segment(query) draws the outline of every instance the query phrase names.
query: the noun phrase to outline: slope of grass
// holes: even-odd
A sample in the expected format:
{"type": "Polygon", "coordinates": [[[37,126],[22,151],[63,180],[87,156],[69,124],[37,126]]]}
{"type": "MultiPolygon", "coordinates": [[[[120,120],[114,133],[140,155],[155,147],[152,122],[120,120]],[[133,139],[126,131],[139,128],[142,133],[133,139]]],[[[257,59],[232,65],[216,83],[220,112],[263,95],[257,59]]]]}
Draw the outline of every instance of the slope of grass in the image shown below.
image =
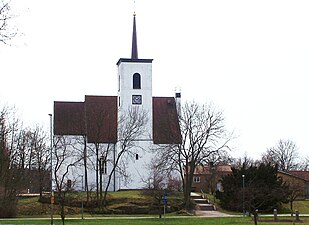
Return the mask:
{"type": "MultiPolygon", "coordinates": [[[[105,209],[96,207],[94,202],[87,206],[86,203],[87,198],[86,193],[66,193],[66,205],[65,209],[67,215],[72,215],[81,214],[82,201],[84,205],[84,214],[99,214],[103,213],[112,214],[141,214],[156,213],[157,209],[156,202],[154,202],[153,196],[145,195],[140,191],[136,190],[134,191],[126,191],[112,192],[108,193],[107,198],[107,206],[105,209]]],[[[19,199],[18,204],[18,216],[49,215],[50,213],[50,201],[49,196],[45,196],[41,203],[39,201],[39,197],[33,197],[23,198],[19,199]]],[[[169,209],[177,210],[182,202],[182,197],[181,193],[176,193],[168,196],[168,201],[169,209]]],[[[57,196],[55,196],[55,201],[54,208],[55,214],[59,214],[59,206],[57,202],[57,196]]],[[[91,193],[91,199],[94,199],[95,193],[91,193]]]]}
{"type": "Polygon", "coordinates": [[[18,200],[18,206],[17,204],[18,211],[18,215],[23,215],[27,216],[36,215],[42,215],[49,214],[50,212],[50,208],[48,204],[43,204],[39,202],[39,197],[30,197],[26,198],[23,198],[18,200]]]}

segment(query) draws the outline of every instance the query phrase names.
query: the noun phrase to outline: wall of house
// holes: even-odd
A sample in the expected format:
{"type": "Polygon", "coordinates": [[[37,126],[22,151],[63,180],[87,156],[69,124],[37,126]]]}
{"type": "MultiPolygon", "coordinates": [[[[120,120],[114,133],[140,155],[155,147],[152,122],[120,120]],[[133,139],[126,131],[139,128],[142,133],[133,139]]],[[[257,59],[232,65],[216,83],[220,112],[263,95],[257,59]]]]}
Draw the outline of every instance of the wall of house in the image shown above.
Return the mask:
{"type": "Polygon", "coordinates": [[[309,181],[306,181],[305,184],[305,191],[304,196],[305,194],[305,199],[309,199],[309,181]]]}
{"type": "Polygon", "coordinates": [[[195,191],[200,192],[201,190],[206,193],[210,193],[219,189],[222,187],[220,181],[221,178],[226,175],[230,173],[226,172],[217,172],[214,174],[195,174],[193,180],[192,187],[192,191],[195,191]]]}
{"type": "MultiPolygon", "coordinates": [[[[303,179],[290,175],[283,173],[278,173],[278,176],[282,178],[284,182],[285,182],[294,190],[299,191],[299,197],[296,199],[304,199],[305,197],[305,181],[303,179]]],[[[308,191],[308,187],[307,185],[307,189],[308,191]]]]}

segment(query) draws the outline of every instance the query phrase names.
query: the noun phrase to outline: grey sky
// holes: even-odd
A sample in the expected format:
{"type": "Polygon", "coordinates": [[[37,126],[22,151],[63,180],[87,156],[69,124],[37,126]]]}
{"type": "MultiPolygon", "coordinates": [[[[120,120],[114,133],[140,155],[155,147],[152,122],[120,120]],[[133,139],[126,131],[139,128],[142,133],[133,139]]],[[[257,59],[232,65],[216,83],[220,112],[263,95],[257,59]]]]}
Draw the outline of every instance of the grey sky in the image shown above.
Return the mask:
{"type": "MultiPolygon", "coordinates": [[[[257,157],[269,147],[273,146],[281,138],[294,140],[304,155],[308,155],[309,144],[307,138],[309,119],[308,99],[309,95],[308,82],[309,66],[309,5],[309,1],[281,0],[238,1],[224,0],[219,1],[197,0],[188,1],[176,0],[136,0],[138,47],[140,58],[153,58],[153,95],[158,96],[173,96],[175,87],[181,87],[183,100],[194,100],[202,103],[210,101],[224,111],[228,128],[236,134],[234,156],[241,156],[246,152],[253,157],[257,157]]],[[[55,100],[74,101],[84,101],[84,95],[117,95],[117,71],[116,62],[121,57],[130,57],[133,13],[134,9],[133,0],[93,0],[89,1],[71,0],[62,1],[58,0],[12,0],[14,10],[20,15],[16,20],[16,25],[23,34],[13,41],[12,46],[0,46],[1,78],[0,102],[15,105],[19,109],[26,124],[43,124],[48,128],[49,117],[55,100]]]]}

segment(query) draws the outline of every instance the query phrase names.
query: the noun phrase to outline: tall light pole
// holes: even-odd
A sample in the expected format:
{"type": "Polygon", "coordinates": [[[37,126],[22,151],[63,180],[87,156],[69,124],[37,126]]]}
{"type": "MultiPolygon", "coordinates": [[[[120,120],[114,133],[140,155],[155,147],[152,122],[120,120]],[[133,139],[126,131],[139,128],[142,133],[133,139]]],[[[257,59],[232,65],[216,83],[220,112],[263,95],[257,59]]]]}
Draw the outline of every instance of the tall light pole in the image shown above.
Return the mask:
{"type": "Polygon", "coordinates": [[[245,216],[245,206],[244,195],[245,181],[245,176],[243,173],[242,178],[242,193],[243,207],[243,216],[245,216]]]}
{"type": "Polygon", "coordinates": [[[83,200],[83,190],[84,192],[83,188],[84,190],[83,181],[83,174],[82,176],[82,190],[81,194],[82,202],[82,219],[84,219],[84,213],[83,200]]]}
{"type": "Polygon", "coordinates": [[[51,213],[50,211],[51,217],[51,225],[53,225],[53,211],[54,197],[53,188],[53,184],[52,177],[53,179],[52,172],[53,165],[52,162],[52,156],[53,144],[53,140],[52,123],[52,114],[48,114],[50,118],[50,169],[51,167],[50,171],[51,175],[50,173],[50,193],[51,209],[51,213]]]}

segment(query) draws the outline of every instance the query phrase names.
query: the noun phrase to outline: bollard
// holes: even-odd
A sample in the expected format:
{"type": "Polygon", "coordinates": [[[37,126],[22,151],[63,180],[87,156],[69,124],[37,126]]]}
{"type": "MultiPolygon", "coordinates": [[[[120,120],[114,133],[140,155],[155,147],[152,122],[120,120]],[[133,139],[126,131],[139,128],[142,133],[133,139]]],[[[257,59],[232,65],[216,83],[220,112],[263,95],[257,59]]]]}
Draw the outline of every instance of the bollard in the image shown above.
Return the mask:
{"type": "Polygon", "coordinates": [[[274,219],[276,222],[278,218],[277,217],[277,209],[274,209],[274,219]]]}
{"type": "Polygon", "coordinates": [[[301,220],[299,218],[299,211],[297,210],[295,211],[296,221],[297,221],[301,220]]]}

